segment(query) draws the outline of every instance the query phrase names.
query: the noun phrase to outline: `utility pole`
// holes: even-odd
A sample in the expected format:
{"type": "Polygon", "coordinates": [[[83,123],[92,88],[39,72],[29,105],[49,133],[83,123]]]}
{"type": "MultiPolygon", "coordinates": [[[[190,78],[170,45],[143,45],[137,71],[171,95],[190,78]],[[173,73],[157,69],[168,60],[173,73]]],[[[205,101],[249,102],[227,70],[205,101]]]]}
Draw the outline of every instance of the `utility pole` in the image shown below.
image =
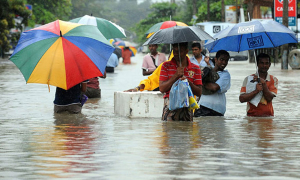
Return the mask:
{"type": "MultiPolygon", "coordinates": [[[[282,53],[283,51],[282,55],[281,64],[281,69],[288,69],[288,58],[289,46],[290,45],[286,44],[282,46],[282,53]]],[[[282,21],[284,26],[288,27],[288,7],[289,1],[287,0],[283,0],[283,14],[282,21]]]]}

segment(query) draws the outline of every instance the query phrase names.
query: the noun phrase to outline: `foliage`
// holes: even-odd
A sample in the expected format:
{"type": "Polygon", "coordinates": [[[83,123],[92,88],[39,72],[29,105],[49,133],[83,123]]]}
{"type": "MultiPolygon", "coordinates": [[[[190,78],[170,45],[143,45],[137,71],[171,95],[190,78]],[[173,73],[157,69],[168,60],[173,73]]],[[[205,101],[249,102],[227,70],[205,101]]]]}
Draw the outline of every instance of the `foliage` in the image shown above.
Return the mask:
{"type": "MultiPolygon", "coordinates": [[[[214,16],[210,16],[210,21],[221,21],[222,16],[221,13],[221,1],[217,1],[219,2],[214,2],[210,4],[210,14],[214,16]]],[[[198,17],[197,22],[202,22],[207,20],[207,3],[204,4],[198,8],[198,17]]]]}
{"type": "Polygon", "coordinates": [[[22,31],[24,25],[27,25],[29,22],[30,11],[26,9],[25,4],[25,0],[1,0],[0,3],[0,41],[1,53],[9,51],[12,47],[9,43],[16,42],[19,37],[19,33],[18,32],[22,31]],[[10,33],[11,28],[16,28],[16,33],[10,33]],[[19,20],[15,22],[15,18],[19,20]]]}
{"type": "Polygon", "coordinates": [[[35,23],[40,24],[46,24],[50,22],[54,21],[58,19],[63,20],[68,20],[71,13],[71,0],[54,0],[56,1],[50,0],[27,0],[27,3],[32,5],[33,7],[33,14],[35,15],[36,19],[35,23]]]}
{"type": "Polygon", "coordinates": [[[128,37],[130,38],[135,36],[135,33],[131,32],[135,24],[147,16],[149,7],[150,7],[150,2],[148,1],[138,4],[134,1],[127,0],[127,1],[123,0],[121,1],[113,0],[107,1],[109,0],[72,0],[72,13],[69,19],[72,19],[86,15],[91,15],[109,20],[119,25],[125,29],[128,37]]]}
{"type": "MultiPolygon", "coordinates": [[[[210,0],[210,21],[221,21],[222,19],[221,11],[222,5],[222,1],[220,0],[210,0]]],[[[198,17],[196,21],[198,22],[202,22],[207,21],[207,0],[201,0],[197,1],[198,12],[197,17],[198,17]]],[[[234,5],[238,2],[235,0],[224,0],[225,5],[234,5]]],[[[192,0],[186,0],[188,3],[188,1],[191,3],[192,0]]],[[[238,4],[240,4],[239,1],[238,4]]],[[[190,9],[192,8],[190,7],[189,7],[190,9]]]]}
{"type": "Polygon", "coordinates": [[[138,37],[137,40],[140,43],[145,42],[146,38],[145,33],[150,27],[157,23],[170,20],[170,16],[173,20],[177,21],[180,20],[179,17],[175,16],[175,13],[178,7],[176,4],[172,3],[168,3],[164,2],[165,3],[158,3],[152,4],[150,8],[153,11],[147,15],[149,16],[137,23],[134,29],[138,37]]]}

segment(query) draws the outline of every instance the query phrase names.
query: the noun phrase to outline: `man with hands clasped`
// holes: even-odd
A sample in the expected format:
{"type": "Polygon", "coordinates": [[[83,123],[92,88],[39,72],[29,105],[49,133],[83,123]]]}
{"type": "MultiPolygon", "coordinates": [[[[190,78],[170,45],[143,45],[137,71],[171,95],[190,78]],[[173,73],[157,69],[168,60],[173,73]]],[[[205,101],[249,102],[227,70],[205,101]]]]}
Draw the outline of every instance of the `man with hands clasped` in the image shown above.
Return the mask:
{"type": "Polygon", "coordinates": [[[243,84],[241,88],[239,99],[241,103],[247,102],[247,116],[274,116],[274,112],[273,108],[272,103],[273,98],[277,95],[278,82],[277,78],[267,73],[271,64],[270,56],[264,53],[261,53],[256,57],[258,70],[259,79],[256,73],[249,76],[244,79],[243,84]]]}

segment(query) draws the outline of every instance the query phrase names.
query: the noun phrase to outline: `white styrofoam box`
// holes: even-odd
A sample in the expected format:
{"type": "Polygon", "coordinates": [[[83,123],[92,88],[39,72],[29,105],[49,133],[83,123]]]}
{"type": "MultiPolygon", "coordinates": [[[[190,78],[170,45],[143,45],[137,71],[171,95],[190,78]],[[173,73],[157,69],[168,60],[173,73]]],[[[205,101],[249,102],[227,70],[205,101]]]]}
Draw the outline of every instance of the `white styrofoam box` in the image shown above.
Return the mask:
{"type": "Polygon", "coordinates": [[[116,91],[118,92],[114,92],[114,112],[116,115],[132,117],[160,117],[162,116],[163,106],[164,101],[162,93],[158,91],[154,91],[132,92],[126,92],[116,91]]]}

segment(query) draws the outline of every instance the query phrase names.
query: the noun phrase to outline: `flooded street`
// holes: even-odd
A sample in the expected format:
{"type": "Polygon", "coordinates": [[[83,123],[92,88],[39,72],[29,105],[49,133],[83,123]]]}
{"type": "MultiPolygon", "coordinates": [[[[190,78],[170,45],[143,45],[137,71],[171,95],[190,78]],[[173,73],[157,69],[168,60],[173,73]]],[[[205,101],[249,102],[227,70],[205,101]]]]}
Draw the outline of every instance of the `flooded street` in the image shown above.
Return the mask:
{"type": "Polygon", "coordinates": [[[269,73],[277,77],[279,81],[278,96],[273,101],[275,118],[246,118],[246,103],[240,103],[238,99],[240,88],[245,77],[255,72],[255,65],[244,61],[229,61],[227,68],[231,74],[232,82],[231,89],[226,93],[227,101],[227,110],[224,117],[206,117],[194,118],[194,122],[163,122],[158,118],[133,118],[121,117],[114,115],[114,92],[129,89],[137,86],[143,78],[141,67],[143,54],[138,54],[132,58],[133,65],[119,65],[113,74],[107,74],[107,79],[100,79],[101,99],[89,99],[82,109],[82,115],[53,114],[53,103],[55,91],[55,87],[50,86],[50,93],[46,84],[26,84],[22,74],[14,64],[7,60],[0,60],[0,97],[2,105],[0,112],[0,179],[144,179],[194,179],[209,180],[218,179],[235,180],[246,179],[252,180],[263,179],[300,179],[300,83],[299,79],[300,70],[280,70],[280,64],[270,66],[269,73]]]}

